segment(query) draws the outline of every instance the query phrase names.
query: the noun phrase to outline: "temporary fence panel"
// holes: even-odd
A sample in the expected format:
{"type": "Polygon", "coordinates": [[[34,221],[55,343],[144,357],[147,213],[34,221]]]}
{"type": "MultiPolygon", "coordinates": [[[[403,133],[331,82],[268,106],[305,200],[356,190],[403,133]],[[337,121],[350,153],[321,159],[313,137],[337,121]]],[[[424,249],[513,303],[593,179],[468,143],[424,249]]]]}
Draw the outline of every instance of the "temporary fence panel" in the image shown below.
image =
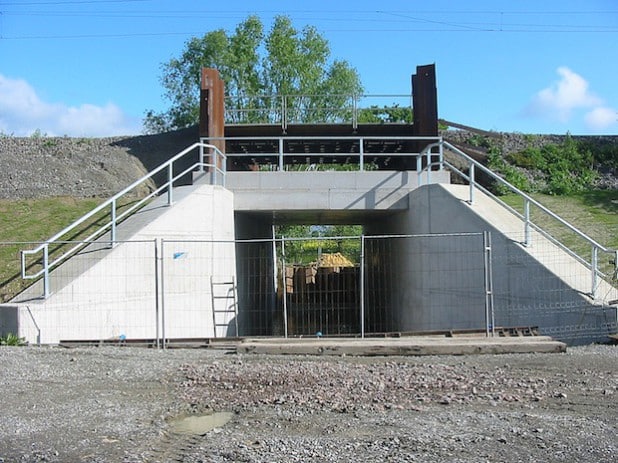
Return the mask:
{"type": "MultiPolygon", "coordinates": [[[[215,333],[213,303],[221,294],[218,289],[216,294],[212,294],[211,281],[218,283],[236,281],[236,272],[235,247],[233,241],[215,241],[161,240],[161,334],[164,339],[173,338],[209,338],[236,335],[234,316],[227,320],[229,326],[223,327],[223,320],[217,320],[218,329],[215,333]]],[[[217,306],[217,310],[222,308],[217,306]]]]}
{"type": "Polygon", "coordinates": [[[591,269],[583,260],[566,252],[546,237],[534,230],[527,234],[528,245],[524,245],[526,237],[522,230],[495,236],[493,249],[494,287],[494,300],[497,325],[515,327],[538,327],[540,333],[552,336],[571,344],[584,343],[601,340],[605,336],[617,333],[616,316],[616,305],[618,301],[617,283],[610,274],[597,276],[595,295],[591,294],[591,269]]]}
{"type": "MultiPolygon", "coordinates": [[[[29,339],[35,338],[44,343],[55,343],[65,340],[106,340],[131,338],[136,339],[155,339],[157,330],[156,263],[155,241],[135,241],[131,242],[116,242],[115,246],[100,242],[90,243],[70,259],[49,271],[49,297],[45,299],[41,297],[42,284],[40,280],[14,298],[10,303],[18,305],[25,310],[20,317],[20,333],[29,339]]],[[[49,244],[51,250],[68,243],[53,242],[49,244]]],[[[79,244],[71,241],[70,246],[79,244]]]]}
{"type": "Polygon", "coordinates": [[[465,234],[365,237],[365,326],[368,333],[412,331],[440,331],[472,329],[486,330],[490,323],[486,298],[485,251],[482,233],[465,234]]]}
{"type": "Polygon", "coordinates": [[[286,324],[285,335],[292,336],[329,336],[356,335],[361,333],[360,257],[361,237],[300,238],[282,239],[279,245],[278,273],[281,277],[279,294],[286,324]]]}
{"type": "Polygon", "coordinates": [[[44,343],[71,340],[207,338],[229,336],[364,336],[389,333],[460,330],[483,330],[490,334],[496,328],[539,328],[539,332],[573,343],[596,341],[617,332],[616,313],[618,290],[610,275],[598,275],[595,298],[585,289],[590,287],[590,268],[536,232],[529,233],[527,245],[521,232],[402,236],[335,237],[328,243],[316,238],[236,241],[153,241],[92,244],[49,273],[50,297],[42,300],[39,282],[9,300],[19,276],[18,245],[2,244],[4,281],[1,291],[6,305],[0,314],[0,329],[19,324],[20,333],[44,343]],[[235,283],[224,290],[229,297],[213,292],[213,283],[235,283]],[[17,318],[9,311],[20,310],[17,318]],[[220,319],[213,312],[221,310],[220,319]]]}
{"type": "Polygon", "coordinates": [[[271,240],[248,240],[236,242],[238,297],[238,317],[239,333],[244,336],[284,336],[284,330],[283,313],[281,307],[281,286],[276,286],[277,271],[275,267],[275,243],[271,240]]]}

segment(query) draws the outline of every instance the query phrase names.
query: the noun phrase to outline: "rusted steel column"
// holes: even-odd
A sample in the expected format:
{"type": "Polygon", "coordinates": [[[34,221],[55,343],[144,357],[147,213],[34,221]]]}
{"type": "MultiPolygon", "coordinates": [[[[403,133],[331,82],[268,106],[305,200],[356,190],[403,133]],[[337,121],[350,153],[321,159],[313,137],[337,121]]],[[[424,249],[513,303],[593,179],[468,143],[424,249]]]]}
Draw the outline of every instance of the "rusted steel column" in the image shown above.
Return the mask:
{"type": "MultiPolygon", "coordinates": [[[[224,137],[225,131],[225,125],[224,116],[225,112],[224,87],[224,83],[216,69],[208,68],[202,68],[201,77],[200,104],[200,120],[199,129],[200,137],[224,137]]],[[[225,144],[224,140],[213,140],[208,142],[218,147],[221,152],[225,153],[225,144]]],[[[218,166],[220,167],[221,160],[219,159],[218,166]]]]}
{"type": "MultiPolygon", "coordinates": [[[[417,66],[416,74],[412,75],[413,122],[412,133],[415,136],[438,136],[438,130],[437,95],[435,64],[417,66]]],[[[434,141],[420,141],[416,146],[416,151],[420,153],[425,147],[434,141]]],[[[423,167],[425,166],[426,160],[421,160],[423,167]]]]}
{"type": "Polygon", "coordinates": [[[438,136],[438,130],[437,93],[435,64],[417,66],[417,72],[412,77],[413,103],[413,134],[416,136],[438,136]]]}

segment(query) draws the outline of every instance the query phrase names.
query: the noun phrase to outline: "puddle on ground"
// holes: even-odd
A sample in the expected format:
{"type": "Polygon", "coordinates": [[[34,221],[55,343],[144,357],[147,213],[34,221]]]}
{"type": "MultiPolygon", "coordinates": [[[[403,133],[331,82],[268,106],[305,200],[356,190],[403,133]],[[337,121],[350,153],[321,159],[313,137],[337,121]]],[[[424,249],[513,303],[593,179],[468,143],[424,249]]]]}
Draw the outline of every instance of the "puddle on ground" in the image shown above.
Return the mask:
{"type": "Polygon", "coordinates": [[[231,412],[218,412],[202,415],[192,415],[174,420],[171,424],[172,431],[179,434],[190,435],[203,435],[214,429],[222,427],[230,421],[233,415],[231,412]]]}

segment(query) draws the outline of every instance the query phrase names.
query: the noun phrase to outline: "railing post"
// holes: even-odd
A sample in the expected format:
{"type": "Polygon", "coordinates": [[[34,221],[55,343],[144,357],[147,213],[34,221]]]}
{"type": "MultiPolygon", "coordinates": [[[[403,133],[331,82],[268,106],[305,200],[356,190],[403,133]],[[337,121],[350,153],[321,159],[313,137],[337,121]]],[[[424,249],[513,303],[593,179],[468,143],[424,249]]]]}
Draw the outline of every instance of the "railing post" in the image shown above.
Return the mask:
{"type": "Polygon", "coordinates": [[[43,249],[43,268],[44,272],[43,277],[43,294],[44,300],[48,298],[50,294],[49,268],[49,244],[45,242],[43,249]]]}
{"type": "Polygon", "coordinates": [[[530,211],[530,201],[526,198],[524,198],[524,245],[528,248],[531,244],[531,232],[530,211]]]}
{"type": "Polygon", "coordinates": [[[114,198],[111,203],[111,222],[110,239],[111,243],[110,247],[114,247],[116,240],[116,226],[117,216],[116,199],[114,198]]]}
{"type": "Polygon", "coordinates": [[[171,206],[173,203],[173,165],[171,162],[168,167],[168,192],[167,190],[168,196],[168,204],[166,205],[171,206]]]}
{"type": "Polygon", "coordinates": [[[222,163],[222,186],[224,187],[226,186],[227,166],[227,160],[226,156],[222,153],[221,155],[222,163]]]}
{"type": "Polygon", "coordinates": [[[204,171],[204,146],[203,141],[204,140],[200,139],[199,154],[199,165],[198,172],[203,173],[204,171]]]}
{"type": "Polygon", "coordinates": [[[439,168],[441,171],[444,170],[444,163],[443,144],[443,139],[440,139],[439,148],[439,168]]]}
{"type": "Polygon", "coordinates": [[[598,254],[598,247],[594,244],[592,245],[591,262],[591,297],[596,300],[597,290],[597,286],[598,254]]]}
{"type": "Polygon", "coordinates": [[[359,163],[360,171],[363,172],[364,170],[364,139],[361,137],[359,140],[359,152],[360,158],[359,163]]]}
{"type": "Polygon", "coordinates": [[[475,177],[475,166],[472,162],[470,165],[469,172],[469,204],[473,204],[474,203],[474,199],[475,177]]]}
{"type": "Polygon", "coordinates": [[[287,129],[287,96],[282,94],[281,99],[281,125],[284,133],[287,129]]]}
{"type": "Polygon", "coordinates": [[[279,171],[283,172],[284,168],[284,157],[283,153],[284,145],[283,139],[281,136],[278,141],[279,141],[279,171]]]}
{"type": "Polygon", "coordinates": [[[211,149],[212,153],[210,157],[213,161],[212,173],[211,182],[212,186],[217,184],[218,162],[219,163],[218,157],[217,150],[213,149],[211,149]]]}
{"type": "Polygon", "coordinates": [[[420,153],[416,155],[416,166],[418,181],[418,186],[422,186],[422,156],[420,153]]]}
{"type": "Polygon", "coordinates": [[[353,101],[353,107],[352,122],[353,130],[356,130],[358,126],[358,106],[357,95],[353,95],[352,97],[353,101]]]}

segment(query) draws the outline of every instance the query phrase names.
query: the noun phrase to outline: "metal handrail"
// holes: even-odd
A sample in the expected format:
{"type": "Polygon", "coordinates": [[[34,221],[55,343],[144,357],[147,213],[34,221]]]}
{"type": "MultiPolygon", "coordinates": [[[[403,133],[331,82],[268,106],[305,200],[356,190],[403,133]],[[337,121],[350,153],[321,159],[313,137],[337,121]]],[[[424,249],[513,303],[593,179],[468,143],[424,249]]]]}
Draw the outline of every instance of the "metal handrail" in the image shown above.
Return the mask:
{"type": "Polygon", "coordinates": [[[204,172],[207,167],[211,174],[211,184],[217,184],[217,173],[222,174],[222,185],[225,186],[225,176],[226,156],[215,145],[197,142],[177,154],[161,165],[139,179],[81,217],[32,250],[21,250],[21,278],[26,279],[35,279],[43,276],[44,298],[49,297],[49,273],[51,269],[67,259],[105,233],[110,232],[110,245],[113,246],[116,242],[116,227],[124,219],[139,209],[149,200],[163,191],[167,189],[167,205],[171,206],[173,202],[173,183],[192,171],[204,172]],[[59,241],[61,237],[74,230],[107,207],[110,207],[111,220],[107,222],[67,251],[50,262],[49,251],[50,245],[59,241]],[[157,174],[167,169],[167,181],[159,187],[118,215],[118,200],[124,196],[152,179],[157,174]],[[175,176],[173,170],[175,163],[199,147],[199,160],[175,176]],[[26,256],[35,254],[43,252],[42,267],[37,273],[27,274],[26,256]],[[211,162],[205,162],[206,150],[211,150],[211,162]]]}
{"type": "MultiPolygon", "coordinates": [[[[260,102],[264,107],[230,108],[225,108],[225,117],[228,122],[233,123],[235,118],[240,114],[253,114],[263,112],[265,116],[259,121],[254,121],[249,123],[278,123],[285,130],[292,121],[291,116],[293,112],[302,111],[314,113],[325,112],[329,113],[331,122],[338,117],[342,122],[350,122],[355,129],[358,125],[359,113],[364,110],[377,110],[412,107],[412,94],[406,94],[285,94],[273,94],[263,95],[234,95],[226,96],[225,100],[247,101],[260,102]],[[305,98],[312,99],[321,98],[325,99],[334,98],[343,98],[350,103],[346,106],[322,107],[312,107],[306,106],[296,107],[288,102],[293,99],[303,99],[305,98]],[[395,103],[391,106],[361,107],[359,102],[370,98],[406,98],[410,102],[400,106],[395,103]]],[[[329,122],[325,120],[321,122],[329,122]]]]}
{"type": "MultiPolygon", "coordinates": [[[[233,141],[271,141],[276,142],[277,148],[277,152],[267,153],[227,153],[227,157],[255,157],[276,156],[278,159],[278,170],[284,171],[284,161],[285,157],[297,157],[302,154],[296,153],[286,153],[284,149],[286,141],[327,141],[331,140],[344,141],[358,141],[359,152],[353,153],[302,153],[308,156],[312,155],[329,156],[359,156],[359,171],[365,171],[365,157],[370,156],[371,158],[380,157],[407,157],[412,156],[417,158],[417,165],[420,165],[420,160],[421,156],[425,156],[429,159],[432,155],[439,155],[442,162],[442,151],[439,153],[431,153],[431,151],[418,153],[414,152],[406,153],[365,153],[364,149],[366,141],[411,141],[440,142],[441,137],[437,136],[283,136],[261,137],[248,137],[204,137],[200,139],[202,142],[233,141]]],[[[435,142],[429,146],[437,146],[435,142]]]]}
{"type": "MultiPolygon", "coordinates": [[[[598,253],[602,252],[614,255],[614,265],[618,266],[618,250],[609,248],[601,244],[576,227],[506,180],[447,141],[441,140],[438,142],[427,146],[424,150],[430,150],[434,147],[440,147],[441,153],[446,148],[467,161],[469,168],[469,174],[465,175],[449,163],[449,167],[464,177],[469,182],[469,203],[473,205],[475,188],[482,190],[510,212],[522,219],[524,223],[524,246],[531,246],[531,229],[534,228],[588,267],[591,271],[591,290],[589,294],[595,300],[597,296],[598,282],[598,276],[603,275],[598,266],[598,253]],[[591,255],[590,262],[579,256],[545,230],[530,221],[530,205],[533,205],[585,241],[591,246],[591,255]],[[524,202],[524,213],[520,214],[488,191],[475,181],[475,172],[478,169],[522,198],[524,202]]],[[[429,162],[421,171],[430,171],[432,165],[439,164],[429,162]]],[[[419,180],[421,174],[419,171],[419,180]]]]}

